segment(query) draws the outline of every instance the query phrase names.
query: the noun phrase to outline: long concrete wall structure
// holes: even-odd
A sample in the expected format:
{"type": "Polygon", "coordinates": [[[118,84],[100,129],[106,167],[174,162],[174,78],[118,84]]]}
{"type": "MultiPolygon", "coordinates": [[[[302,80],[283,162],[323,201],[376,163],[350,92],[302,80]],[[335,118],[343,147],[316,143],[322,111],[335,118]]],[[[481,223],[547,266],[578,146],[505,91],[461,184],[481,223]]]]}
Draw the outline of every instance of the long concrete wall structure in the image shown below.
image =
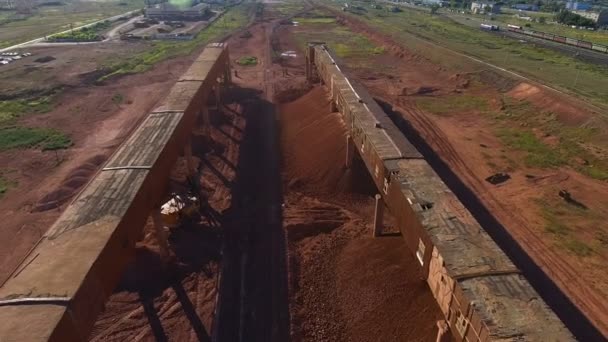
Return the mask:
{"type": "Polygon", "coordinates": [[[129,259],[133,256],[135,245],[149,216],[158,211],[166,193],[170,171],[182,151],[189,158],[190,135],[199,118],[208,123],[207,99],[213,93],[219,101],[220,89],[230,78],[228,47],[222,43],[214,43],[207,46],[158,107],[148,115],[134,132],[109,159],[102,169],[79,194],[0,289],[0,342],[58,341],[65,342],[86,340],[100,311],[117,284],[129,259]]]}
{"type": "Polygon", "coordinates": [[[436,299],[454,338],[465,341],[571,341],[575,338],[524,277],[519,270],[492,239],[422,157],[419,152],[398,129],[364,88],[348,79],[324,44],[315,43],[308,46],[306,72],[309,81],[319,80],[329,89],[333,104],[342,114],[350,134],[349,143],[357,149],[392,215],[396,218],[406,243],[418,261],[430,289],[436,299]]]}

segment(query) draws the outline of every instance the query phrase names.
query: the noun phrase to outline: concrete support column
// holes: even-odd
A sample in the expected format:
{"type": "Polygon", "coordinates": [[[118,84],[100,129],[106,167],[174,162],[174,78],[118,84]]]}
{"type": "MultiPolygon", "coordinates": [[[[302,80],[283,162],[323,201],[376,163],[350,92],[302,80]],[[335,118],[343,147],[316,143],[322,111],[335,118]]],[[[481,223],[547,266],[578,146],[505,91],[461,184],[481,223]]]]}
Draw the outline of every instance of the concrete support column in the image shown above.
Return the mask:
{"type": "Polygon", "coordinates": [[[230,63],[226,63],[224,74],[224,82],[226,86],[232,83],[232,78],[230,66],[230,63]]]}
{"type": "Polygon", "coordinates": [[[211,126],[210,120],[209,109],[207,104],[205,100],[205,103],[202,109],[203,123],[203,131],[206,136],[209,136],[210,128],[210,124],[211,126]]]}
{"type": "Polygon", "coordinates": [[[214,87],[215,98],[216,102],[217,109],[220,110],[221,106],[221,90],[220,85],[218,82],[214,87]]]}
{"type": "Polygon", "coordinates": [[[354,155],[354,143],[352,140],[350,135],[346,135],[346,157],[345,164],[346,168],[350,168],[352,165],[352,163],[354,155]]]}
{"type": "Polygon", "coordinates": [[[383,226],[383,220],[384,204],[382,200],[382,196],[380,194],[376,194],[375,197],[375,209],[374,218],[373,237],[377,237],[381,235],[383,226]]]}
{"type": "Polygon", "coordinates": [[[332,99],[330,102],[330,112],[337,112],[338,110],[336,102],[335,103],[332,99]]]}
{"type": "Polygon", "coordinates": [[[167,235],[164,229],[164,224],[163,224],[161,215],[160,208],[156,208],[153,212],[152,216],[154,224],[155,234],[158,242],[161,259],[163,263],[167,262],[169,257],[169,247],[168,242],[167,235]]]}
{"type": "Polygon", "coordinates": [[[184,147],[184,155],[187,161],[188,175],[194,179],[196,175],[196,171],[192,158],[192,143],[190,138],[189,138],[186,143],[184,147]]]}
{"type": "Polygon", "coordinates": [[[437,321],[438,332],[437,335],[436,342],[449,342],[451,341],[451,337],[449,333],[449,327],[446,321],[445,320],[444,320],[437,321]]]}

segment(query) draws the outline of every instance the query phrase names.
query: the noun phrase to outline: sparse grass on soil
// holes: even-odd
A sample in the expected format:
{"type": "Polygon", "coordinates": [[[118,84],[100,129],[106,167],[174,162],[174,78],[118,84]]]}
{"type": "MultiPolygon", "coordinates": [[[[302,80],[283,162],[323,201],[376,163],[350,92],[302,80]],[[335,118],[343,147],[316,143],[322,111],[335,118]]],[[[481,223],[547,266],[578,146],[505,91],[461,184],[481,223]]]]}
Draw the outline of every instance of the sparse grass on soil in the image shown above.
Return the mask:
{"type": "MultiPolygon", "coordinates": [[[[303,51],[308,41],[324,41],[328,46],[338,57],[343,58],[358,59],[362,64],[369,60],[369,55],[378,55],[384,53],[384,48],[377,46],[370,40],[364,36],[353,32],[346,27],[337,25],[332,22],[317,21],[312,20],[301,22],[302,29],[295,30],[295,37],[299,46],[303,51]]],[[[328,18],[319,18],[323,20],[328,18]]]]}
{"type": "MultiPolygon", "coordinates": [[[[433,43],[463,54],[469,55],[551,85],[555,87],[587,98],[597,104],[608,105],[608,69],[603,66],[590,64],[552,50],[531,45],[466,26],[440,16],[431,16],[427,13],[403,7],[403,12],[394,13],[368,8],[366,13],[362,15],[344,14],[362,21],[388,35],[410,50],[428,58],[433,62],[444,66],[457,72],[475,72],[488,67],[429,43],[433,43]]],[[[339,9],[339,3],[327,2],[329,6],[339,9]]],[[[368,7],[358,1],[353,4],[368,7]]]]}
{"type": "Polygon", "coordinates": [[[35,99],[23,99],[0,101],[0,127],[11,122],[26,113],[44,113],[50,111],[52,108],[51,99],[50,95],[35,99]]]}
{"type": "Polygon", "coordinates": [[[170,42],[164,41],[154,42],[149,50],[121,60],[107,66],[109,72],[104,76],[98,80],[103,81],[115,76],[129,74],[139,73],[148,70],[155,64],[170,58],[189,54],[202,45],[209,42],[237,29],[245,26],[248,20],[248,14],[251,8],[254,4],[248,3],[229,8],[225,14],[200,32],[198,34],[195,39],[185,42],[170,42]]]}
{"type": "Polygon", "coordinates": [[[488,110],[488,101],[483,97],[466,94],[454,95],[439,97],[421,97],[416,100],[416,104],[422,109],[431,113],[442,115],[448,115],[460,112],[471,111],[484,112],[488,110]]]}
{"type": "Polygon", "coordinates": [[[328,24],[336,22],[336,19],[332,17],[297,17],[292,20],[301,24],[328,24]]]}
{"type": "Polygon", "coordinates": [[[304,10],[305,6],[304,2],[296,1],[285,1],[281,2],[268,4],[264,4],[264,6],[268,7],[278,16],[287,16],[292,15],[298,12],[304,10]]]}
{"type": "Polygon", "coordinates": [[[108,1],[71,1],[61,6],[42,6],[37,8],[32,15],[20,20],[22,16],[18,16],[11,12],[9,16],[0,21],[0,48],[23,42],[69,29],[71,24],[75,27],[144,7],[144,0],[110,0],[108,1]]]}
{"type": "Polygon", "coordinates": [[[544,143],[530,131],[521,129],[507,128],[498,129],[498,137],[500,137],[505,145],[516,150],[525,151],[527,154],[524,159],[526,166],[544,168],[561,166],[567,163],[567,160],[560,149],[552,148],[544,143]]]}
{"type": "Polygon", "coordinates": [[[586,126],[568,126],[560,122],[553,113],[540,111],[536,109],[529,103],[525,101],[518,101],[503,97],[504,108],[496,117],[497,134],[507,146],[527,153],[524,159],[526,166],[545,168],[564,166],[569,166],[585,175],[598,180],[608,180],[608,160],[596,156],[589,152],[584,146],[591,145],[598,135],[605,134],[598,129],[590,125],[586,126]],[[541,140],[542,136],[554,137],[554,143],[550,145],[541,140]],[[538,130],[534,132],[529,127],[533,127],[538,130]]]}
{"type": "Polygon", "coordinates": [[[236,61],[237,63],[238,64],[244,66],[252,66],[257,65],[258,61],[257,57],[251,56],[245,56],[240,58],[236,61]]]}
{"type": "MultiPolygon", "coordinates": [[[[577,233],[570,226],[566,224],[568,218],[573,218],[580,217],[578,221],[578,226],[585,227],[586,230],[592,231],[598,228],[601,229],[594,220],[598,219],[583,209],[570,205],[563,201],[557,202],[549,202],[546,200],[537,199],[536,202],[546,223],[545,227],[545,231],[550,234],[556,240],[557,245],[580,257],[586,257],[591,255],[595,250],[588,244],[577,237],[577,233]]],[[[598,237],[603,231],[599,230],[598,237]]]]}
{"type": "Polygon", "coordinates": [[[64,134],[54,129],[42,128],[15,127],[6,128],[0,129],[0,151],[21,148],[39,148],[44,151],[51,150],[63,149],[71,146],[72,142],[70,138],[64,134]]]}

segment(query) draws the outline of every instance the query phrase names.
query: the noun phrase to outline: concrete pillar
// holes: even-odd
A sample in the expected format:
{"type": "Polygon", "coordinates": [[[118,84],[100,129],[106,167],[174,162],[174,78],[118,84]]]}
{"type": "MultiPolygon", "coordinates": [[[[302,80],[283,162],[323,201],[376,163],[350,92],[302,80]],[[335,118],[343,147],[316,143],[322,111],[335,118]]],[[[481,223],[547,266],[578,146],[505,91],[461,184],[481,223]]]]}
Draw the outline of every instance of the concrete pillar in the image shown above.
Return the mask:
{"type": "Polygon", "coordinates": [[[169,247],[168,242],[167,235],[164,229],[164,224],[163,224],[161,215],[160,208],[156,208],[153,212],[152,216],[154,224],[155,233],[159,246],[160,255],[163,263],[167,262],[169,257],[169,247]]]}
{"type": "Polygon", "coordinates": [[[345,164],[346,168],[350,168],[352,165],[352,163],[354,155],[354,143],[352,140],[350,135],[346,135],[346,157],[345,164]]]}
{"type": "Polygon", "coordinates": [[[337,112],[338,110],[337,104],[332,99],[330,102],[330,112],[337,112]]]}
{"type": "Polygon", "coordinates": [[[192,158],[192,143],[190,138],[189,138],[186,143],[184,147],[184,155],[186,159],[187,163],[188,173],[189,176],[194,178],[196,174],[196,170],[192,158]]]}
{"type": "Polygon", "coordinates": [[[203,131],[206,136],[209,136],[210,128],[211,122],[210,124],[210,119],[209,110],[208,106],[205,100],[205,105],[204,105],[202,110],[203,122],[203,131]]]}
{"type": "Polygon", "coordinates": [[[214,87],[215,98],[216,102],[217,109],[220,110],[221,106],[221,90],[220,85],[218,82],[214,87]]]}
{"type": "Polygon", "coordinates": [[[376,237],[380,236],[382,232],[383,224],[383,218],[384,204],[382,200],[382,196],[380,194],[376,194],[375,197],[375,208],[374,219],[373,236],[376,237]]]}
{"type": "Polygon", "coordinates": [[[445,320],[444,320],[437,321],[438,332],[437,335],[436,342],[449,342],[451,341],[451,337],[449,333],[449,326],[445,320]]]}
{"type": "Polygon", "coordinates": [[[225,86],[227,86],[232,83],[232,76],[230,68],[230,63],[226,63],[224,74],[224,82],[225,86]]]}

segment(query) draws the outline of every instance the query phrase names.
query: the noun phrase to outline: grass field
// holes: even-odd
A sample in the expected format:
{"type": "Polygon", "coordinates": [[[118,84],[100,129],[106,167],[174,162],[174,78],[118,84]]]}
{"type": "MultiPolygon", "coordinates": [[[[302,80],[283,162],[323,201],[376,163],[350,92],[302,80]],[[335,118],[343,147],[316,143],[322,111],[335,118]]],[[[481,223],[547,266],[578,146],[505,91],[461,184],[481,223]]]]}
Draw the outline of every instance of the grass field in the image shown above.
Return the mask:
{"type": "Polygon", "coordinates": [[[0,127],[4,126],[11,123],[25,113],[42,113],[47,112],[52,109],[50,96],[45,96],[34,99],[24,99],[0,101],[0,127]]]}
{"type": "Polygon", "coordinates": [[[0,129],[0,151],[21,148],[39,148],[44,151],[62,149],[69,147],[72,143],[70,138],[58,131],[46,128],[12,127],[0,129]]]}
{"type": "Polygon", "coordinates": [[[301,29],[296,30],[295,38],[299,47],[303,50],[308,41],[324,41],[335,53],[338,57],[351,59],[350,64],[355,65],[367,62],[370,55],[376,55],[384,53],[384,49],[373,44],[374,43],[364,36],[353,32],[346,27],[338,25],[334,18],[319,18],[297,17],[293,19],[301,24],[301,29]]]}
{"type": "MultiPolygon", "coordinates": [[[[363,15],[352,15],[355,17],[391,36],[398,42],[409,49],[457,72],[472,72],[488,69],[486,65],[475,63],[469,59],[442,48],[468,55],[551,85],[556,88],[584,97],[599,105],[608,105],[608,71],[606,67],[589,64],[551,50],[531,46],[512,39],[498,36],[456,23],[449,19],[438,16],[432,16],[428,13],[406,8],[401,13],[390,13],[385,10],[372,9],[360,4],[367,8],[363,15]]],[[[338,5],[332,2],[327,4],[338,9],[338,5]]]]}
{"type": "Polygon", "coordinates": [[[0,48],[20,43],[64,30],[70,29],[70,25],[79,26],[123,13],[140,8],[144,7],[144,0],[110,0],[108,1],[68,1],[64,6],[42,6],[37,9],[34,14],[22,20],[16,20],[17,18],[13,12],[7,11],[0,12],[0,48]]]}

